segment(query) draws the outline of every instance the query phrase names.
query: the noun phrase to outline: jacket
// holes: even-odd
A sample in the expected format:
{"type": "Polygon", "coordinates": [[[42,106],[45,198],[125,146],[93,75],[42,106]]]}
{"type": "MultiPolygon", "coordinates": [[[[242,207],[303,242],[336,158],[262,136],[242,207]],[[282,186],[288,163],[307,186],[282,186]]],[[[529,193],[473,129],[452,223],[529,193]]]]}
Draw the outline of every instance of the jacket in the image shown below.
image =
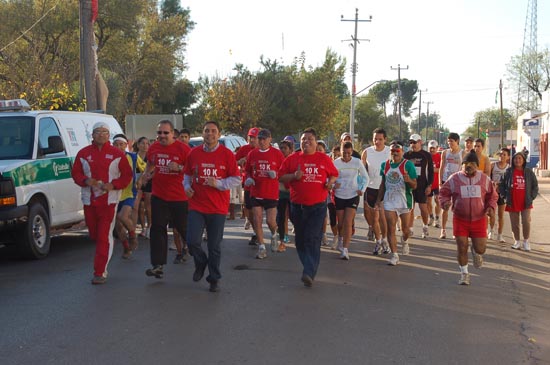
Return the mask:
{"type": "Polygon", "coordinates": [[[483,173],[478,171],[473,177],[470,177],[463,172],[459,171],[451,175],[440,189],[440,203],[442,206],[451,200],[453,214],[460,219],[474,221],[482,219],[486,216],[488,208],[493,208],[496,212],[497,206],[498,195],[489,177],[483,173]]]}
{"type": "MultiPolygon", "coordinates": [[[[525,188],[525,204],[524,209],[529,208],[538,194],[538,182],[536,177],[533,171],[529,168],[524,168],[525,188]]],[[[506,171],[501,179],[499,186],[499,192],[500,196],[504,198],[507,206],[512,206],[512,187],[513,171],[514,167],[509,167],[506,171]]]]}

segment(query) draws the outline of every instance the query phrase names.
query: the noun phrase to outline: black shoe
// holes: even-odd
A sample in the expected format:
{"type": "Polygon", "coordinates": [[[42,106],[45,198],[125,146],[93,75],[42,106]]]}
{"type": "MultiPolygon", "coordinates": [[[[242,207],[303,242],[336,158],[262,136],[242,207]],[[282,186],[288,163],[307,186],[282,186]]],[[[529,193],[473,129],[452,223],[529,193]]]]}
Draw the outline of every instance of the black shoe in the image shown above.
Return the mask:
{"type": "Polygon", "coordinates": [[[305,274],[303,274],[301,279],[304,284],[304,286],[308,287],[312,287],[313,285],[313,280],[309,275],[305,274]]]}
{"type": "Polygon", "coordinates": [[[146,273],[147,276],[153,276],[159,279],[163,278],[163,269],[162,265],[156,265],[151,269],[147,269],[145,273],[146,273]]]}
{"type": "Polygon", "coordinates": [[[257,236],[255,235],[253,235],[250,240],[248,244],[251,246],[257,246],[258,244],[257,236]]]}
{"type": "Polygon", "coordinates": [[[173,262],[175,264],[181,264],[185,263],[186,260],[183,254],[177,254],[173,262]]]}
{"type": "Polygon", "coordinates": [[[206,265],[198,265],[200,266],[196,266],[193,276],[193,281],[197,282],[201,280],[203,278],[206,267],[206,265]]]}
{"type": "Polygon", "coordinates": [[[210,285],[209,290],[211,292],[217,292],[220,290],[219,283],[217,280],[210,279],[210,277],[207,277],[206,280],[210,285]]]}

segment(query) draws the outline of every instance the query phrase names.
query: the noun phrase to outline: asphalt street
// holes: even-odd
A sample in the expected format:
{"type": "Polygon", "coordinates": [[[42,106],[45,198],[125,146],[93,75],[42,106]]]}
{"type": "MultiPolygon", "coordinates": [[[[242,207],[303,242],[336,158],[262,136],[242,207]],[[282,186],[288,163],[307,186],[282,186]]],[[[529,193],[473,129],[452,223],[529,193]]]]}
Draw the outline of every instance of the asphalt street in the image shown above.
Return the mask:
{"type": "MultiPolygon", "coordinates": [[[[378,257],[371,254],[374,244],[366,240],[366,224],[361,215],[356,218],[357,233],[352,243],[350,261],[341,261],[335,250],[323,250],[319,273],[313,288],[305,288],[300,281],[301,268],[293,245],[284,253],[269,253],[266,260],[255,260],[255,250],[246,244],[251,232],[243,230],[243,220],[227,221],[223,247],[221,292],[209,293],[207,282],[194,283],[191,279],[194,266],[189,258],[186,264],[172,265],[174,251],[170,251],[163,280],[146,277],[143,272],[149,267],[149,243],[143,238],[131,261],[121,260],[122,247],[117,243],[110,265],[108,283],[98,287],[90,284],[94,246],[85,233],[64,235],[53,239],[51,256],[41,261],[20,261],[9,248],[0,248],[0,359],[2,364],[118,364],[176,363],[188,364],[550,364],[550,181],[541,182],[541,198],[535,201],[533,216],[532,252],[513,251],[509,222],[505,231],[506,244],[490,241],[483,269],[476,270],[471,264],[472,286],[457,286],[458,274],[455,245],[452,240],[438,240],[439,230],[431,227],[429,239],[412,238],[411,256],[402,256],[399,266],[389,267],[385,256],[378,257]]],[[[417,220],[415,233],[422,231],[417,220]]]]}

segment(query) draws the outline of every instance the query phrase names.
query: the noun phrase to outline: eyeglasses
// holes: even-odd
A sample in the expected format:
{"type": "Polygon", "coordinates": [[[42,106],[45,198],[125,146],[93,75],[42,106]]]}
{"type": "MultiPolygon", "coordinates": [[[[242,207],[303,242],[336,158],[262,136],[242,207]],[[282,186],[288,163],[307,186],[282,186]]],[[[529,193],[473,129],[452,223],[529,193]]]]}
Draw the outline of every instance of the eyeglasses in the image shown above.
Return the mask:
{"type": "Polygon", "coordinates": [[[415,144],[418,142],[416,141],[411,140],[410,142],[409,140],[409,144],[415,144]]]}
{"type": "Polygon", "coordinates": [[[157,135],[166,135],[170,134],[170,131],[157,131],[157,135]]]}
{"type": "Polygon", "coordinates": [[[398,148],[393,148],[389,151],[394,152],[399,152],[402,150],[398,148]]]}
{"type": "Polygon", "coordinates": [[[109,134],[109,131],[99,131],[95,130],[97,131],[93,131],[94,134],[105,135],[109,134]]]}

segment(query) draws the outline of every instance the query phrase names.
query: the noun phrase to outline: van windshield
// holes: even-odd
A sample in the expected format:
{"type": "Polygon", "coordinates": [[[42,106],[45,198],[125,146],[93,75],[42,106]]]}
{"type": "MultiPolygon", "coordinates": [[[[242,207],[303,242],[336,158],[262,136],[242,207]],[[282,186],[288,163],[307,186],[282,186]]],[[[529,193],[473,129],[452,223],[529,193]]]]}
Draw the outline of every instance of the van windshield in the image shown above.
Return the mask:
{"type": "Polygon", "coordinates": [[[0,116],[0,160],[19,159],[32,159],[34,134],[34,117],[24,116],[8,116],[4,117],[0,116]]]}

